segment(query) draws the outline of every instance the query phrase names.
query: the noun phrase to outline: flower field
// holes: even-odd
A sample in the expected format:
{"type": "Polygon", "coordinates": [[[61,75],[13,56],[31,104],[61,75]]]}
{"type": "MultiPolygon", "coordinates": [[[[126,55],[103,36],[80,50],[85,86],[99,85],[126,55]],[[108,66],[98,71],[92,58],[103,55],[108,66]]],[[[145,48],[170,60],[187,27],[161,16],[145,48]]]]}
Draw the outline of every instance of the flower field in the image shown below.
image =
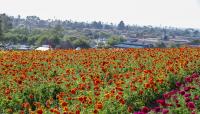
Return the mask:
{"type": "Polygon", "coordinates": [[[156,48],[154,49],[104,49],[98,50],[92,49],[75,51],[77,50],[55,50],[40,52],[42,51],[10,51],[0,52],[0,113],[3,114],[11,113],[32,114],[38,113],[39,114],[49,114],[53,113],[58,114],[90,114],[94,113],[105,114],[128,114],[132,113],[139,114],[151,113],[172,114],[170,113],[179,114],[200,114],[200,77],[198,73],[200,72],[200,48],[174,48],[160,49],[156,48]]]}

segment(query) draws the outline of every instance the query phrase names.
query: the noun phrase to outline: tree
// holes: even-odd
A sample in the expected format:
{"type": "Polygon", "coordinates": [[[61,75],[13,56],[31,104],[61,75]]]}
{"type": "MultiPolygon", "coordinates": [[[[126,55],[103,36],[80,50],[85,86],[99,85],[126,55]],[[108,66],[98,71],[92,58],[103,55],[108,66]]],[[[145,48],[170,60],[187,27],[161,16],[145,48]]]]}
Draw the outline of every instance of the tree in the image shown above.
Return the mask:
{"type": "Polygon", "coordinates": [[[0,18],[0,42],[3,41],[3,35],[2,26],[2,22],[0,18]]]}
{"type": "Polygon", "coordinates": [[[96,29],[102,29],[103,27],[102,23],[100,21],[98,22],[94,21],[93,23],[92,21],[92,27],[96,29]]]}
{"type": "Polygon", "coordinates": [[[60,24],[57,24],[53,29],[51,28],[48,30],[46,36],[47,34],[46,39],[47,37],[47,43],[53,47],[51,48],[54,48],[60,44],[62,37],[63,39],[64,34],[64,30],[60,24]]]}
{"type": "Polygon", "coordinates": [[[156,43],[156,47],[159,48],[165,48],[168,47],[164,44],[166,43],[164,43],[160,41],[161,42],[156,43]]]}
{"type": "Polygon", "coordinates": [[[7,32],[8,30],[12,28],[12,21],[10,17],[9,17],[5,14],[0,14],[1,25],[2,29],[3,32],[7,32]]]}
{"type": "Polygon", "coordinates": [[[76,40],[73,42],[73,43],[75,47],[86,48],[90,48],[89,42],[84,38],[80,38],[76,40]]]}
{"type": "Polygon", "coordinates": [[[196,29],[193,33],[193,36],[196,37],[198,36],[200,32],[197,30],[196,29]]]}
{"type": "Polygon", "coordinates": [[[112,46],[120,43],[121,42],[125,41],[122,37],[116,36],[110,36],[112,37],[108,38],[107,43],[109,46],[112,46]]]}
{"type": "Polygon", "coordinates": [[[97,44],[97,48],[106,48],[106,44],[102,42],[100,42],[97,44]]]}
{"type": "Polygon", "coordinates": [[[117,28],[119,29],[117,30],[124,30],[125,29],[125,25],[123,21],[119,21],[121,22],[119,23],[117,28]]]}
{"type": "Polygon", "coordinates": [[[190,42],[192,43],[189,44],[195,45],[199,45],[200,44],[200,40],[198,39],[196,39],[190,42]]]}

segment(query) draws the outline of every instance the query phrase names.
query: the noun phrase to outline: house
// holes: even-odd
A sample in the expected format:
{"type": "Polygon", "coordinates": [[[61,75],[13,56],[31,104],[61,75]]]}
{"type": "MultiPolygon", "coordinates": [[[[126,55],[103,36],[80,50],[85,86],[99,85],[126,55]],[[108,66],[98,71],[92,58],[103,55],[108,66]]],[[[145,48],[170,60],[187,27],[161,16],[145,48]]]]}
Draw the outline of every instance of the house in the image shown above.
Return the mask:
{"type": "Polygon", "coordinates": [[[6,49],[11,50],[15,50],[22,51],[31,50],[31,47],[28,45],[10,45],[6,47],[8,48],[6,49]]]}
{"type": "Polygon", "coordinates": [[[189,45],[189,47],[196,47],[200,48],[200,45],[189,45]]]}
{"type": "Polygon", "coordinates": [[[170,41],[172,41],[176,43],[177,44],[186,44],[190,43],[190,41],[186,39],[180,39],[176,38],[174,39],[170,39],[170,41]]]}
{"type": "Polygon", "coordinates": [[[31,49],[30,46],[26,45],[19,45],[19,47],[15,50],[23,50],[21,51],[25,50],[23,51],[27,50],[30,50],[31,49]]]}
{"type": "Polygon", "coordinates": [[[113,48],[145,48],[143,46],[135,45],[123,44],[118,44],[113,46],[115,47],[113,48]]]}
{"type": "Polygon", "coordinates": [[[146,44],[143,42],[125,42],[121,43],[113,46],[116,48],[150,48],[154,46],[151,44],[146,44]]]}

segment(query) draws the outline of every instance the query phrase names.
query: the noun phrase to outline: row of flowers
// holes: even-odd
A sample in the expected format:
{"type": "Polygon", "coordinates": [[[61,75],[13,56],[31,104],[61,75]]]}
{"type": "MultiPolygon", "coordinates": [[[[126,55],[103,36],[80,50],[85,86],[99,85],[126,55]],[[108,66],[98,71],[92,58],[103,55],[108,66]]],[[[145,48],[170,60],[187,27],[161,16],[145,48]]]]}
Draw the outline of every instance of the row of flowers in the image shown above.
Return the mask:
{"type": "MultiPolygon", "coordinates": [[[[165,92],[176,88],[177,84],[181,85],[176,81],[184,82],[184,76],[200,70],[200,52],[199,48],[175,48],[173,49],[129,49],[119,50],[115,49],[109,50],[104,49],[100,50],[91,49],[87,50],[58,50],[41,52],[39,51],[23,51],[19,52],[15,51],[11,51],[0,53],[0,113],[50,113],[68,113],[78,114],[81,113],[100,113],[104,114],[123,113],[132,113],[139,110],[145,106],[152,107],[155,103],[151,104],[165,92]]],[[[148,110],[149,113],[149,108],[143,108],[148,110]]],[[[164,102],[163,100],[157,101],[164,102]]]]}
{"type": "Polygon", "coordinates": [[[200,75],[196,73],[195,73],[190,76],[185,77],[184,79],[185,79],[183,83],[177,82],[176,85],[176,89],[173,90],[164,94],[163,93],[162,99],[155,100],[157,101],[156,102],[157,106],[151,108],[144,106],[140,111],[133,113],[135,114],[139,114],[154,113],[171,114],[171,113],[180,114],[196,114],[200,113],[200,75]]]}

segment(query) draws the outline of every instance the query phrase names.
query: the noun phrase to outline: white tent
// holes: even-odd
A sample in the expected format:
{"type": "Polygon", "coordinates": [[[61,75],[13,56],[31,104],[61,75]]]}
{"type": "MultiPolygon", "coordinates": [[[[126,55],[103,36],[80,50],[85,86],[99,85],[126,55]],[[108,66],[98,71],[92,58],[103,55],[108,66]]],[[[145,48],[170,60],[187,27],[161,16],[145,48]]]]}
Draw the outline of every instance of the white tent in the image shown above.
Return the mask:
{"type": "Polygon", "coordinates": [[[50,50],[50,48],[46,47],[39,47],[34,50],[45,51],[50,50]]]}
{"type": "Polygon", "coordinates": [[[80,49],[82,48],[78,47],[74,50],[82,50],[80,49]]]}

